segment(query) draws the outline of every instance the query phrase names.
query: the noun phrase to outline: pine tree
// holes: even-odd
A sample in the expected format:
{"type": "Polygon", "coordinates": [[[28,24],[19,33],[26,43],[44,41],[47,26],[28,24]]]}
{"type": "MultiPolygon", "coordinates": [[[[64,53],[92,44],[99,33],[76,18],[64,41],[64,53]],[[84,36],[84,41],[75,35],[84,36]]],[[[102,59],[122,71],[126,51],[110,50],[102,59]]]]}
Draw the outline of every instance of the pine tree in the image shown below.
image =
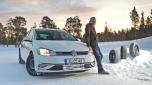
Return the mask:
{"type": "Polygon", "coordinates": [[[105,22],[105,26],[104,33],[108,33],[109,31],[109,29],[107,25],[107,22],[105,22]]]}
{"type": "Polygon", "coordinates": [[[137,13],[135,6],[134,8],[130,13],[130,17],[132,21],[132,22],[134,29],[133,27],[134,32],[134,36],[136,40],[137,33],[136,32],[137,27],[138,29],[139,20],[139,16],[138,11],[137,13]]]}
{"type": "Polygon", "coordinates": [[[141,14],[142,18],[141,16],[140,28],[144,28],[145,24],[144,13],[142,10],[141,14]]]}
{"type": "Polygon", "coordinates": [[[150,20],[151,18],[150,22],[151,20],[151,28],[152,26],[152,8],[151,11],[151,15],[150,20]]]}
{"type": "Polygon", "coordinates": [[[6,26],[8,26],[6,28],[7,42],[11,44],[14,44],[16,42],[20,42],[22,40],[23,36],[25,36],[27,30],[24,26],[26,25],[26,19],[25,18],[20,16],[16,16],[15,18],[10,18],[7,22],[6,26]]]}
{"type": "Polygon", "coordinates": [[[4,43],[3,42],[3,40],[5,36],[3,28],[3,24],[1,22],[0,25],[0,44],[4,43]]]}
{"type": "Polygon", "coordinates": [[[105,26],[104,33],[104,39],[105,41],[109,41],[110,40],[109,33],[110,31],[107,25],[107,22],[105,22],[105,26]]]}
{"type": "Polygon", "coordinates": [[[68,32],[77,38],[81,39],[82,38],[81,31],[82,33],[82,28],[81,30],[82,25],[81,21],[78,16],[76,16],[73,18],[71,17],[67,18],[66,23],[64,29],[64,30],[68,32]]]}
{"type": "Polygon", "coordinates": [[[150,17],[148,16],[146,21],[146,25],[149,26],[150,26],[151,22],[150,17]]]}
{"type": "Polygon", "coordinates": [[[135,6],[134,8],[130,13],[130,17],[132,21],[132,23],[135,29],[136,27],[137,29],[139,22],[139,16],[138,11],[137,13],[135,6]]]}
{"type": "Polygon", "coordinates": [[[34,24],[32,28],[37,28],[36,22],[34,22],[34,24]]]}
{"type": "Polygon", "coordinates": [[[41,21],[41,26],[40,27],[44,28],[57,29],[57,27],[54,21],[47,16],[44,16],[41,21]]]}

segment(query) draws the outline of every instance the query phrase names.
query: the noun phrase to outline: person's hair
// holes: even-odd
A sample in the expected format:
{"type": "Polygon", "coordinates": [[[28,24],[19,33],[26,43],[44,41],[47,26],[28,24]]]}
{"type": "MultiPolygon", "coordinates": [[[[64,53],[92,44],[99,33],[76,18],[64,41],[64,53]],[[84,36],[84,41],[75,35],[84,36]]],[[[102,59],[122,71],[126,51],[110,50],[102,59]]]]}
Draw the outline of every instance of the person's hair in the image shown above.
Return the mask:
{"type": "Polygon", "coordinates": [[[91,17],[89,22],[93,21],[91,20],[96,20],[96,18],[95,17],[91,17]]]}

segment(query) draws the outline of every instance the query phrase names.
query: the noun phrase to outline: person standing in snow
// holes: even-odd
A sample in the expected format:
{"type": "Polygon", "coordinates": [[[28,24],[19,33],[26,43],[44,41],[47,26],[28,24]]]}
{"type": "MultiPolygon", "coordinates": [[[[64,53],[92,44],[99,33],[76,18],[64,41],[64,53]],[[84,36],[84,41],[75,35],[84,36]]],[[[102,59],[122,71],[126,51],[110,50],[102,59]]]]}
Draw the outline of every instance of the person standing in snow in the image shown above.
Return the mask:
{"type": "Polygon", "coordinates": [[[103,55],[102,54],[98,45],[97,37],[95,27],[96,22],[96,18],[95,17],[91,17],[89,22],[86,26],[85,31],[85,41],[87,45],[87,46],[89,49],[89,51],[92,51],[96,59],[98,68],[98,73],[101,74],[109,74],[109,73],[105,71],[101,63],[103,55]]]}

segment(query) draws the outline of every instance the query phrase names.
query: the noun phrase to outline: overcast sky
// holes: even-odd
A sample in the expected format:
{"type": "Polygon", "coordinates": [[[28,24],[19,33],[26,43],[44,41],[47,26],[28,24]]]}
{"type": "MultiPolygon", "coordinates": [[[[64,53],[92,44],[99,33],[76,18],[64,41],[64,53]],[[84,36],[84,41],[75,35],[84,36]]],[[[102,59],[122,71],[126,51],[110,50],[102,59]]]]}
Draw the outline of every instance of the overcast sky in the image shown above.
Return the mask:
{"type": "Polygon", "coordinates": [[[83,29],[85,28],[85,24],[88,23],[90,17],[95,16],[97,19],[97,23],[96,28],[98,32],[102,31],[104,30],[105,22],[106,21],[108,22],[108,26],[112,28],[113,30],[117,30],[121,28],[124,28],[132,26],[131,25],[130,16],[129,18],[129,13],[133,8],[135,5],[139,14],[143,9],[145,13],[145,16],[149,16],[150,14],[150,10],[152,7],[152,0],[0,0],[0,22],[1,22],[5,25],[7,20],[12,17],[17,16],[22,16],[26,18],[27,22],[26,28],[27,27],[31,27],[35,24],[33,23],[36,22],[38,26],[43,16],[48,16],[55,21],[55,22],[59,28],[63,28],[65,24],[67,18],[70,17],[79,16],[83,24],[82,30],[83,29]]]}

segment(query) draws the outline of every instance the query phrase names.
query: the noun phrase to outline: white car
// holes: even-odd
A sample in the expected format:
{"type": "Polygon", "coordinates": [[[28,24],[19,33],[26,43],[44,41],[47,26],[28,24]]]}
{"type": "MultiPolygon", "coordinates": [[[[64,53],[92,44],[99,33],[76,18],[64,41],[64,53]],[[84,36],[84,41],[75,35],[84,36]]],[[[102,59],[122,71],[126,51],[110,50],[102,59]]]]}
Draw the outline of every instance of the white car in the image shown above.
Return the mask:
{"type": "Polygon", "coordinates": [[[90,53],[88,50],[88,48],[85,44],[78,40],[70,34],[62,30],[56,29],[42,29],[38,28],[40,29],[33,29],[27,33],[26,37],[24,38],[23,39],[19,48],[19,63],[22,64],[26,63],[26,68],[28,73],[33,76],[37,76],[43,73],[62,72],[82,72],[90,70],[91,68],[95,66],[95,61],[94,56],[91,51],[90,53]]]}

